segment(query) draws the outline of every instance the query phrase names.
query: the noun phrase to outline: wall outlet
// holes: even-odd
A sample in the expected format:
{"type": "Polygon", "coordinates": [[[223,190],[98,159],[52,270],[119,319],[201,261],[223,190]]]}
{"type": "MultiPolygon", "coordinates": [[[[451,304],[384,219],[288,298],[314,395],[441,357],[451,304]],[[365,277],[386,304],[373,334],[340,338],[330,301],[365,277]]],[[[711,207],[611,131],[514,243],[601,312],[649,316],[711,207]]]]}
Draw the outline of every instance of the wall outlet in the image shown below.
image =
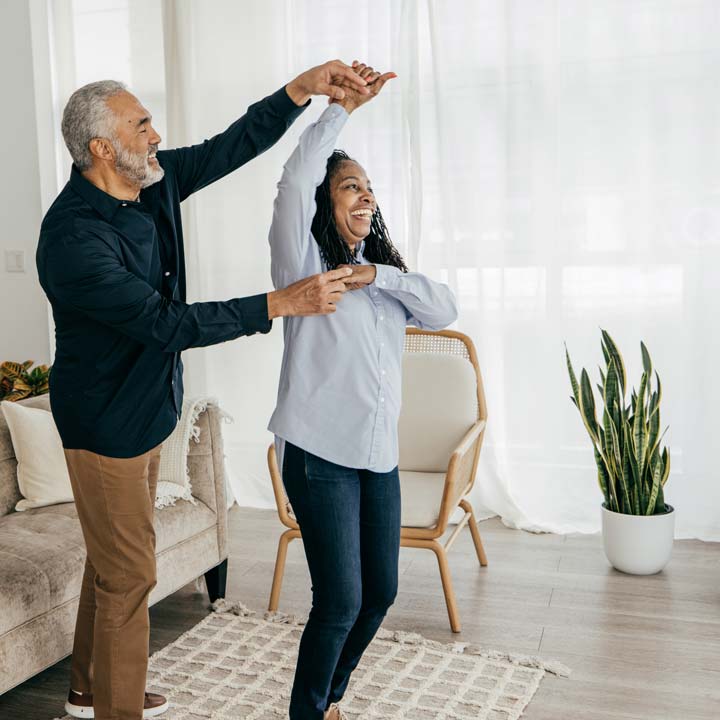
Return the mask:
{"type": "Polygon", "coordinates": [[[20,250],[5,250],[5,268],[6,272],[21,273],[25,273],[25,252],[20,250]]]}

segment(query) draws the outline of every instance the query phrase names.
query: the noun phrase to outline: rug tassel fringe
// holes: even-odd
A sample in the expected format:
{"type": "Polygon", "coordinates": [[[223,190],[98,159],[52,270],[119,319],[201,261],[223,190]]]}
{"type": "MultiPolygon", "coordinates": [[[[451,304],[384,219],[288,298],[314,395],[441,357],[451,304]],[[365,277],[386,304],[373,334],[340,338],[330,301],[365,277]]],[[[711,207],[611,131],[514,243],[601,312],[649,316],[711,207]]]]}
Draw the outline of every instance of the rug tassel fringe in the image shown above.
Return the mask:
{"type": "MultiPolygon", "coordinates": [[[[377,637],[402,644],[451,649],[454,653],[478,656],[493,660],[504,660],[520,666],[540,669],[560,677],[569,677],[571,670],[563,664],[554,660],[545,660],[537,656],[512,653],[505,653],[493,650],[487,650],[478,645],[458,642],[452,643],[444,643],[426,638],[420,634],[400,631],[392,631],[381,628],[377,633],[377,637]]],[[[212,610],[218,613],[227,613],[243,616],[253,616],[257,614],[239,601],[231,601],[220,599],[211,605],[212,610]]],[[[265,612],[263,618],[267,621],[275,623],[302,626],[306,622],[296,616],[278,612],[265,612]]]]}
{"type": "Polygon", "coordinates": [[[378,632],[378,637],[403,644],[442,648],[446,649],[450,647],[453,652],[460,654],[474,655],[493,660],[504,660],[520,666],[536,668],[561,677],[568,677],[571,671],[568,667],[555,660],[545,660],[537,656],[512,653],[505,653],[493,650],[487,650],[478,645],[458,642],[452,643],[444,643],[428,639],[419,634],[400,631],[390,631],[381,628],[378,632]]]}
{"type": "Polygon", "coordinates": [[[257,615],[254,611],[250,609],[242,603],[238,601],[232,601],[222,598],[220,598],[211,604],[211,610],[217,613],[223,614],[233,614],[238,616],[247,617],[257,615]]]}

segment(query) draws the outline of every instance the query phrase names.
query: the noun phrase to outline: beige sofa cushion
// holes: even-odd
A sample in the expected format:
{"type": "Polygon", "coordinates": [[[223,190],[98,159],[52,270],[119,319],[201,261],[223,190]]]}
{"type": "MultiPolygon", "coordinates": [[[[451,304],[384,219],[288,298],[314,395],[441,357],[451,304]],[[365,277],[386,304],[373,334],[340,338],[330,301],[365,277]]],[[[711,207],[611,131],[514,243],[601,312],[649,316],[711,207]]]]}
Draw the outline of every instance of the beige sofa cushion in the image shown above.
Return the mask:
{"type": "MultiPolygon", "coordinates": [[[[0,586],[0,635],[15,627],[76,597],[79,593],[84,566],[85,547],[74,503],[67,503],[0,516],[0,567],[3,571],[0,586]]],[[[155,523],[157,540],[156,551],[160,553],[214,526],[216,521],[216,515],[201,501],[194,504],[184,502],[156,511],[155,523]]]]}
{"type": "Polygon", "coordinates": [[[464,436],[477,420],[477,388],[475,370],[469,361],[459,356],[430,353],[405,353],[403,359],[403,378],[402,407],[399,424],[400,469],[425,473],[445,473],[451,455],[464,436]]]}
{"type": "Polygon", "coordinates": [[[72,599],[78,594],[83,571],[85,548],[79,524],[76,517],[74,504],[68,503],[8,515],[0,519],[0,566],[2,570],[2,581],[0,585],[0,635],[7,631],[72,599]]]}

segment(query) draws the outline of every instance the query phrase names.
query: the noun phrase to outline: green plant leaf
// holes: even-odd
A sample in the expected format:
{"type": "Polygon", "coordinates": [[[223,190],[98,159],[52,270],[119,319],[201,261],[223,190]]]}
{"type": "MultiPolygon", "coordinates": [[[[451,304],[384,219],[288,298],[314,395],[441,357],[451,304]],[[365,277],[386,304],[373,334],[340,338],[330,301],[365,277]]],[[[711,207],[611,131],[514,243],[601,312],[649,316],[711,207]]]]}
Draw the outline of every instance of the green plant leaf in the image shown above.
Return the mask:
{"type": "Polygon", "coordinates": [[[658,456],[658,458],[653,468],[652,479],[652,485],[645,513],[645,515],[651,515],[655,513],[655,506],[657,501],[659,489],[661,486],[661,481],[663,470],[662,463],[658,456]]]}
{"type": "Polygon", "coordinates": [[[598,443],[598,426],[595,409],[595,402],[588,374],[584,368],[581,373],[579,402],[580,406],[580,413],[588,431],[594,443],[598,443]]]}
{"type": "Polygon", "coordinates": [[[648,456],[651,456],[657,445],[660,440],[659,434],[660,424],[660,417],[659,408],[655,407],[653,411],[654,402],[653,398],[657,397],[654,392],[650,401],[649,410],[649,414],[647,422],[648,440],[648,456]]]}
{"type": "Polygon", "coordinates": [[[617,431],[621,421],[619,387],[619,380],[614,359],[611,359],[604,385],[603,400],[606,408],[609,413],[617,431]]]}
{"type": "Polygon", "coordinates": [[[622,471],[619,477],[624,506],[624,512],[632,515],[632,505],[630,496],[629,487],[633,481],[633,476],[630,455],[631,454],[629,436],[628,438],[629,430],[627,424],[623,423],[621,430],[623,435],[622,440],[622,471]]]}
{"type": "Polygon", "coordinates": [[[662,457],[663,463],[663,475],[661,479],[661,484],[663,488],[666,483],[669,476],[670,468],[670,453],[667,447],[663,449],[662,457]]]}
{"type": "Polygon", "coordinates": [[[643,366],[645,374],[650,378],[652,375],[652,363],[649,352],[643,341],[640,342],[643,366]]]}
{"type": "Polygon", "coordinates": [[[648,434],[645,419],[645,406],[644,401],[647,382],[647,375],[643,373],[638,394],[633,426],[633,444],[639,472],[639,477],[642,482],[644,476],[646,460],[648,439],[648,434]]]}
{"type": "MultiPolygon", "coordinates": [[[[622,468],[618,445],[615,441],[617,437],[614,431],[613,419],[609,410],[610,406],[606,400],[602,416],[603,427],[601,451],[608,471],[608,489],[614,509],[619,512],[620,504],[617,493],[616,478],[622,472],[622,468]]],[[[609,394],[612,398],[613,390],[607,386],[616,384],[612,359],[609,366],[604,389],[605,397],[609,394]]]]}
{"type": "Polygon", "coordinates": [[[620,441],[616,427],[613,423],[610,423],[610,432],[612,452],[612,456],[616,471],[613,480],[613,490],[618,507],[618,511],[621,511],[622,500],[623,470],[623,463],[621,453],[620,441]],[[620,494],[618,491],[618,484],[620,487],[620,494]]]}
{"type": "Polygon", "coordinates": [[[598,483],[604,497],[606,505],[611,509],[612,503],[608,488],[609,484],[609,476],[605,462],[595,445],[593,449],[598,472],[598,483]]]}
{"type": "Polygon", "coordinates": [[[602,339],[607,348],[608,353],[615,363],[620,385],[621,395],[624,401],[625,388],[627,387],[626,374],[624,362],[621,354],[615,343],[607,331],[601,329],[602,339]]]}
{"type": "Polygon", "coordinates": [[[576,402],[576,406],[579,407],[580,401],[580,390],[579,386],[572,364],[567,347],[565,344],[566,363],[570,379],[573,395],[576,402]]]}
{"type": "Polygon", "coordinates": [[[664,498],[664,492],[662,484],[661,484],[658,490],[658,496],[656,502],[655,510],[656,514],[662,514],[666,512],[666,504],[664,498]]]}
{"type": "Polygon", "coordinates": [[[653,413],[657,411],[659,407],[658,400],[658,396],[657,392],[652,392],[650,396],[649,403],[649,408],[648,417],[651,417],[653,413]]]}
{"type": "Polygon", "coordinates": [[[601,346],[604,358],[606,365],[610,365],[609,364],[611,357],[608,349],[604,341],[601,341],[601,346]]]}

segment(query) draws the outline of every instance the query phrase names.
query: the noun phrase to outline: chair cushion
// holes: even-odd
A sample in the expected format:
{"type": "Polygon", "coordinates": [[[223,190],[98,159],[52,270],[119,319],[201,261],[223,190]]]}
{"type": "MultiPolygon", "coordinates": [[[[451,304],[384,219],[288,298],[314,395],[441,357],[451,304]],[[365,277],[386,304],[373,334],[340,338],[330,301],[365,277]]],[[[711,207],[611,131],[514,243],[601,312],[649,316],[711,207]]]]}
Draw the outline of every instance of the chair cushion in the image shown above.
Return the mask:
{"type": "Polygon", "coordinates": [[[430,353],[405,353],[403,357],[403,382],[402,407],[399,424],[400,469],[425,473],[444,473],[447,469],[450,456],[477,419],[477,383],[475,370],[471,362],[459,356],[430,353]]]}
{"type": "Polygon", "coordinates": [[[401,517],[401,526],[406,527],[413,527],[424,528],[436,526],[445,483],[445,473],[430,473],[407,471],[400,471],[401,497],[402,508],[401,517]]]}
{"type": "MultiPolygon", "coordinates": [[[[0,607],[4,610],[0,615],[0,635],[17,626],[78,596],[84,568],[85,548],[74,502],[8,514],[0,519],[0,607]]],[[[195,504],[180,500],[175,506],[170,506],[156,512],[155,522],[158,553],[213,526],[217,516],[200,500],[195,504]]]]}

